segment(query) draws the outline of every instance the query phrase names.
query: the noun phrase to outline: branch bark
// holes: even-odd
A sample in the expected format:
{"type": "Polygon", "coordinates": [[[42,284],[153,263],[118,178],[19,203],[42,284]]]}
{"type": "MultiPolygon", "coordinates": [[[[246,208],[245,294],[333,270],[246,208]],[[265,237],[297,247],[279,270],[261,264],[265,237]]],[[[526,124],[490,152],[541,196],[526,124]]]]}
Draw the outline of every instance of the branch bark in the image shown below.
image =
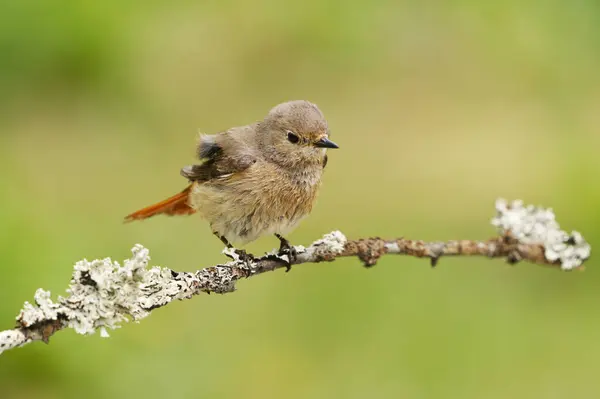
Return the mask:
{"type": "MultiPolygon", "coordinates": [[[[107,329],[115,329],[128,320],[138,321],[149,315],[152,310],[166,305],[174,300],[188,299],[203,292],[224,294],[234,291],[237,281],[289,266],[288,255],[273,252],[252,260],[241,259],[233,249],[222,251],[231,258],[230,262],[205,268],[195,272],[178,272],[162,267],[148,267],[150,257],[147,249],[138,244],[132,249],[133,257],[120,265],[110,259],[77,262],[66,296],[52,302],[50,292],[40,289],[36,291],[33,304],[26,302],[18,316],[16,328],[0,332],[0,352],[35,341],[49,342],[49,338],[56,332],[65,328],[74,328],[79,334],[91,334],[100,329],[101,336],[108,336],[107,329]]],[[[503,258],[512,264],[522,261],[568,270],[579,269],[590,256],[591,247],[578,232],[568,234],[560,229],[551,210],[524,205],[519,201],[507,202],[499,199],[496,204],[497,215],[491,221],[498,229],[499,235],[486,241],[458,240],[443,242],[427,242],[402,238],[387,240],[376,237],[349,241],[340,231],[335,231],[314,242],[308,247],[296,246],[296,256],[292,265],[333,261],[341,257],[358,257],[366,267],[373,267],[381,256],[389,254],[404,255],[429,259],[432,266],[436,266],[442,256],[484,256],[490,258],[503,258]]]]}

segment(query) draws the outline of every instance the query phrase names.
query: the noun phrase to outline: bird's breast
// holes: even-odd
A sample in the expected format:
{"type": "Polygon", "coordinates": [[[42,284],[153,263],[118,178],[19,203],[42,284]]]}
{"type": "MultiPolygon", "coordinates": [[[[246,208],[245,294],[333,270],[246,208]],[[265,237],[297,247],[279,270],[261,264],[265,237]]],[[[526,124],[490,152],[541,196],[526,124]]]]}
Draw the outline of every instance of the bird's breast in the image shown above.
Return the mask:
{"type": "Polygon", "coordinates": [[[275,233],[287,234],[306,216],[311,212],[320,186],[322,170],[307,170],[283,171],[274,166],[256,164],[241,174],[219,180],[202,183],[195,186],[191,199],[191,205],[208,220],[214,230],[234,242],[251,242],[262,235],[275,233]]]}

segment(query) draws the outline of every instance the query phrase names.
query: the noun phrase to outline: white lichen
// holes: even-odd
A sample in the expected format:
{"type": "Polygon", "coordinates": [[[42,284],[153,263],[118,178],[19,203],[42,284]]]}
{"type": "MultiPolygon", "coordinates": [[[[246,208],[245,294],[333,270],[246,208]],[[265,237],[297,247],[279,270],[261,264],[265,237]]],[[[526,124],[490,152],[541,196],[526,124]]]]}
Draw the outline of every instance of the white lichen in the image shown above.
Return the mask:
{"type": "Polygon", "coordinates": [[[57,303],[53,302],[50,297],[51,293],[42,289],[38,289],[34,295],[34,299],[35,305],[32,304],[26,301],[22,310],[17,318],[21,325],[27,327],[39,322],[50,320],[57,320],[58,316],[58,312],[61,306],[57,303]]]}
{"type": "Polygon", "coordinates": [[[137,319],[145,316],[145,312],[140,307],[139,298],[141,297],[143,284],[150,274],[146,268],[150,258],[148,250],[138,244],[132,249],[133,257],[125,261],[123,267],[109,258],[101,260],[88,261],[84,260],[77,262],[70,285],[67,290],[68,296],[59,298],[59,302],[63,305],[61,312],[67,319],[67,325],[80,334],[90,334],[95,332],[97,328],[110,329],[118,328],[122,322],[127,322],[130,318],[137,319]]]}
{"type": "Polygon", "coordinates": [[[543,208],[530,205],[525,206],[521,200],[516,200],[509,204],[506,200],[500,199],[496,201],[497,214],[492,220],[492,224],[498,228],[501,234],[510,234],[522,244],[540,244],[544,247],[546,259],[551,262],[559,262],[563,270],[571,270],[581,266],[584,261],[591,256],[591,247],[585,240],[581,234],[575,231],[570,234],[562,230],[556,221],[554,213],[551,208],[543,208]]]}
{"type": "Polygon", "coordinates": [[[102,336],[108,336],[108,329],[117,329],[124,322],[131,320],[137,321],[147,316],[151,309],[162,306],[175,299],[191,296],[193,292],[193,274],[183,272],[181,279],[175,280],[170,269],[157,267],[147,268],[150,257],[148,250],[139,244],[132,248],[133,257],[125,261],[122,266],[108,258],[101,260],[88,261],[84,259],[75,264],[72,278],[65,297],[59,297],[57,303],[50,300],[50,292],[40,289],[35,294],[35,305],[26,302],[17,319],[20,326],[28,328],[38,323],[60,319],[64,326],[72,328],[79,334],[92,334],[99,328],[102,336]]]}
{"type": "Polygon", "coordinates": [[[347,239],[344,234],[340,231],[337,230],[332,232],[325,235],[322,239],[316,241],[311,245],[316,246],[324,246],[328,248],[332,253],[337,254],[343,252],[347,239]]]}
{"type": "Polygon", "coordinates": [[[235,262],[240,261],[240,256],[235,248],[231,247],[226,247],[220,252],[224,255],[235,261],[235,262]]]}
{"type": "Polygon", "coordinates": [[[27,343],[27,337],[22,331],[18,330],[8,330],[0,332],[0,355],[4,351],[10,349],[18,347],[23,345],[27,343]]]}
{"type": "Polygon", "coordinates": [[[344,234],[339,231],[333,231],[333,232],[326,234],[320,239],[315,241],[309,246],[298,251],[298,259],[310,261],[329,259],[333,259],[338,255],[343,252],[347,240],[344,234]]]}

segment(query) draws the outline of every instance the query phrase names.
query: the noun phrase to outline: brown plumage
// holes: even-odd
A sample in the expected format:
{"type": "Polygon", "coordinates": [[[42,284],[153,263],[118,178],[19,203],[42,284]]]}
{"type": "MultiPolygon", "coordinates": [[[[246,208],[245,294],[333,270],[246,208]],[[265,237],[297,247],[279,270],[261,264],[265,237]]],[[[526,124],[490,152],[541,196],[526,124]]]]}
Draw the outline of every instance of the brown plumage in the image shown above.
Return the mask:
{"type": "Polygon", "coordinates": [[[168,199],[128,215],[126,221],[145,219],[158,214],[175,215],[185,215],[197,212],[208,221],[213,231],[224,243],[235,242],[246,243],[266,234],[274,234],[281,240],[282,248],[290,245],[282,236],[292,230],[300,220],[309,214],[316,198],[327,159],[326,149],[338,147],[328,139],[329,133],[327,122],[317,106],[307,101],[292,101],[275,106],[262,121],[245,126],[232,128],[226,131],[212,135],[201,135],[197,149],[198,158],[204,163],[183,167],[180,173],[192,183],[180,193],[168,199]]]}

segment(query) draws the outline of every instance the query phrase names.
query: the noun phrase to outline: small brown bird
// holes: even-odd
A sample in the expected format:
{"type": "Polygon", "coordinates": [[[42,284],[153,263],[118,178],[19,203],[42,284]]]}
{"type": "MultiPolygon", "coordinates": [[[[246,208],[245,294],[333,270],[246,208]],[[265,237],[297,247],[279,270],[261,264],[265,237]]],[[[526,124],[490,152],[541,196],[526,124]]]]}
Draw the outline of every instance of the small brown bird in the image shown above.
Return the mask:
{"type": "MultiPolygon", "coordinates": [[[[339,147],[329,139],[329,129],[323,114],[315,104],[301,100],[283,103],[274,107],[262,121],[245,126],[237,127],[212,135],[201,135],[196,152],[203,164],[187,166],[181,169],[181,174],[191,182],[183,191],[161,202],[142,209],[127,216],[126,221],[145,219],[159,214],[172,215],[189,215],[197,212],[208,221],[214,234],[226,245],[232,249],[231,242],[246,243],[266,234],[274,234],[280,241],[280,253],[286,253],[292,263],[294,255],[293,248],[283,236],[289,232],[306,216],[310,213],[316,198],[327,161],[326,149],[339,147]]],[[[239,254],[246,256],[243,250],[239,254]]]]}

